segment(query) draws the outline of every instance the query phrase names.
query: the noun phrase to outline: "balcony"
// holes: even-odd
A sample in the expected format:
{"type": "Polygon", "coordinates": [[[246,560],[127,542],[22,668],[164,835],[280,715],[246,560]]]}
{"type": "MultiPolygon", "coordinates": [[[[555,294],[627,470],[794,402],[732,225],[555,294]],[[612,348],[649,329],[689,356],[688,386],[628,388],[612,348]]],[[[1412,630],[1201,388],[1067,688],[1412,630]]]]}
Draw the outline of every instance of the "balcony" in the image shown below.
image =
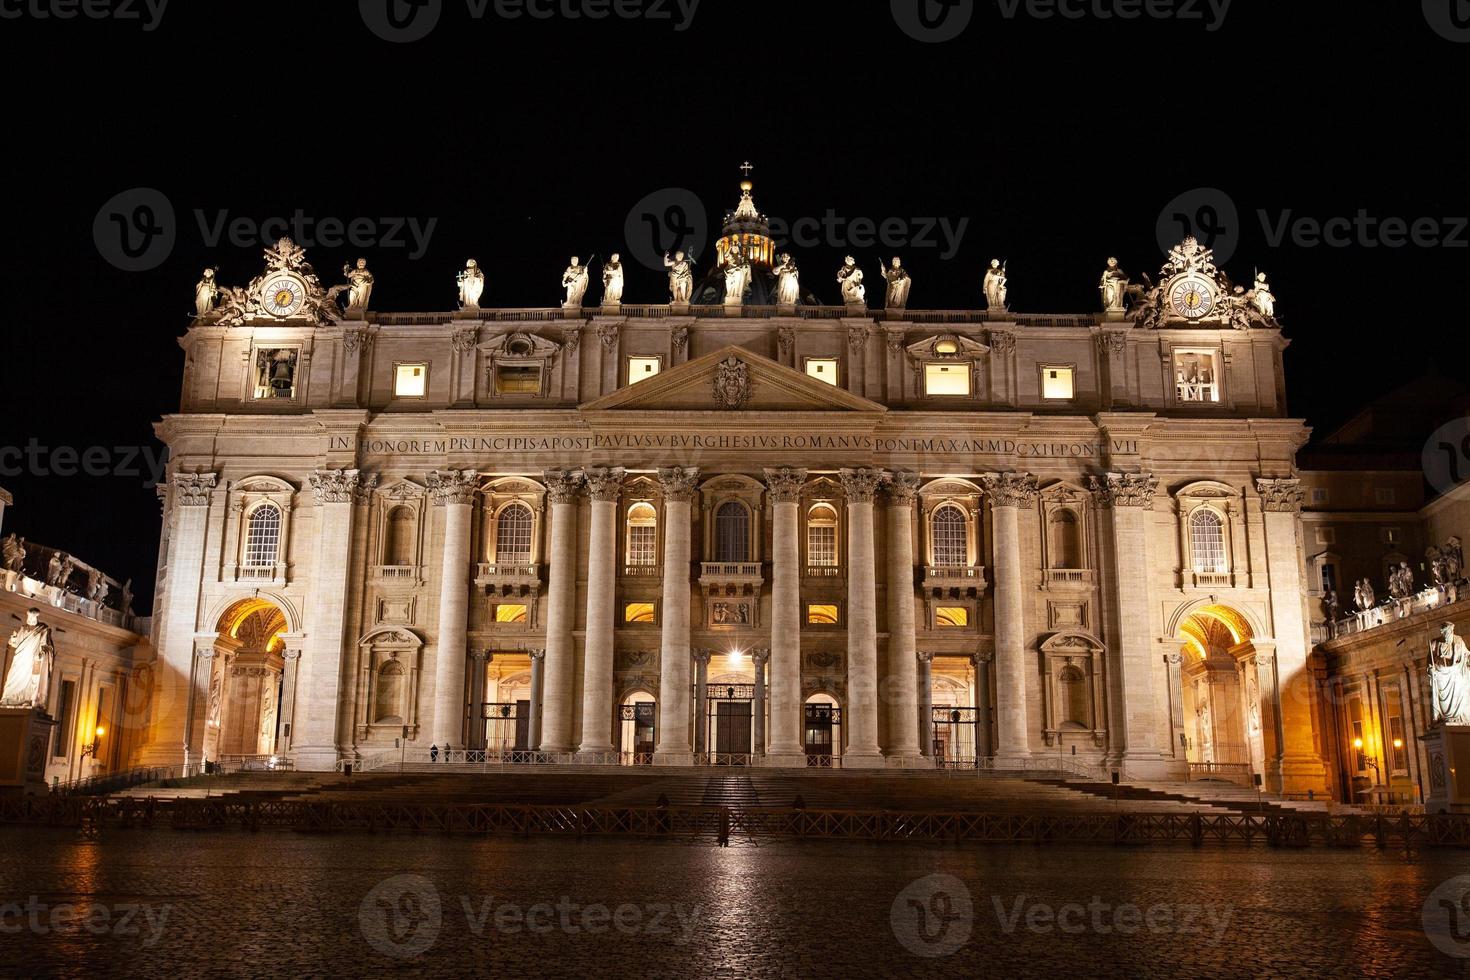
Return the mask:
{"type": "Polygon", "coordinates": [[[373,567],[374,577],[380,580],[395,581],[415,581],[418,576],[418,566],[412,565],[396,565],[379,565],[373,567]]]}
{"type": "Polygon", "coordinates": [[[1193,572],[1192,575],[1195,588],[1230,588],[1234,586],[1233,574],[1226,572],[1222,573],[1202,572],[1193,572]]]}
{"type": "Polygon", "coordinates": [[[285,565],[280,563],[265,565],[242,565],[235,568],[234,581],[241,583],[249,583],[257,585],[284,585],[286,576],[285,565]]]}
{"type": "Polygon", "coordinates": [[[635,565],[624,565],[623,574],[624,578],[657,579],[662,578],[662,569],[660,564],[639,564],[635,565]]]}
{"type": "Polygon", "coordinates": [[[971,566],[924,566],[923,589],[937,596],[947,592],[952,596],[967,595],[977,595],[983,593],[987,586],[984,566],[975,565],[971,566]]]}
{"type": "Polygon", "coordinates": [[[804,573],[805,578],[826,579],[835,579],[841,577],[842,571],[840,565],[806,565],[804,573]]]}
{"type": "Polygon", "coordinates": [[[512,564],[478,563],[476,569],[475,585],[485,590],[486,594],[493,594],[503,596],[525,596],[539,592],[541,581],[539,564],[512,564]]]}
{"type": "Polygon", "coordinates": [[[1091,584],[1093,580],[1093,573],[1091,569],[1045,569],[1045,580],[1048,587],[1056,585],[1069,586],[1086,586],[1091,584]]]}
{"type": "Polygon", "coordinates": [[[762,564],[758,562],[703,562],[700,567],[700,585],[705,594],[721,594],[725,595],[754,594],[759,591],[763,583],[762,564]]]}

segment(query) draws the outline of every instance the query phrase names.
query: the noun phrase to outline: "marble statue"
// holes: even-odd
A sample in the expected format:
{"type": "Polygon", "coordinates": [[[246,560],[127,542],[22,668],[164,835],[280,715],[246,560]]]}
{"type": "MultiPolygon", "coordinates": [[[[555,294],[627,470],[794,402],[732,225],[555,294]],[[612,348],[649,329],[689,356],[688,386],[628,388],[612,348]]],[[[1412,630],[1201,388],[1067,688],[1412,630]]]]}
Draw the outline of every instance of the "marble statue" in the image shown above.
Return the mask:
{"type": "Polygon", "coordinates": [[[1470,654],[1463,639],[1457,636],[1453,623],[1447,621],[1442,624],[1439,638],[1431,641],[1428,666],[1432,705],[1431,724],[1470,725],[1470,654]]]}
{"type": "Polygon", "coordinates": [[[479,303],[484,287],[484,275],[475,259],[469,259],[464,270],[457,274],[460,309],[474,310],[479,308],[479,303]]]}
{"type": "Polygon", "coordinates": [[[733,243],[726,254],[724,262],[725,306],[738,306],[742,304],[745,292],[750,282],[751,269],[749,261],[742,246],[738,243],[733,243]]]}
{"type": "Polygon", "coordinates": [[[1246,300],[1253,305],[1256,310],[1261,316],[1269,319],[1274,317],[1274,306],[1275,298],[1272,293],[1265,273],[1256,273],[1254,288],[1246,294],[1246,300]]]}
{"type": "Polygon", "coordinates": [[[123,583],[120,593],[119,609],[125,616],[131,612],[133,595],[131,588],[131,577],[123,583]]]}
{"type": "Polygon", "coordinates": [[[1120,267],[1117,258],[1109,257],[1099,285],[1104,313],[1123,313],[1125,309],[1125,301],[1128,294],[1129,280],[1127,275],[1120,267]]]}
{"type": "Polygon", "coordinates": [[[1443,589],[1445,601],[1449,603],[1459,602],[1458,592],[1462,569],[1460,548],[1456,545],[1450,544],[1441,548],[1440,552],[1444,578],[1443,589]]]}
{"type": "Polygon", "coordinates": [[[790,253],[781,253],[773,270],[777,278],[776,303],[780,306],[796,306],[799,302],[800,291],[799,280],[799,271],[790,253]]]}
{"type": "Polygon", "coordinates": [[[620,261],[620,253],[612,253],[609,259],[602,267],[602,281],[604,289],[602,304],[606,306],[620,306],[624,285],[624,271],[620,261]]]}
{"type": "Polygon", "coordinates": [[[205,316],[212,312],[219,293],[219,289],[216,280],[216,268],[205,268],[195,288],[195,298],[196,316],[201,317],[205,316]]]}
{"type": "Polygon", "coordinates": [[[1339,601],[1335,590],[1328,588],[1321,598],[1321,606],[1327,628],[1329,632],[1329,636],[1335,638],[1336,634],[1336,625],[1338,617],[1339,601]]]}
{"type": "Polygon", "coordinates": [[[108,593],[109,589],[105,576],[99,571],[91,568],[88,573],[87,598],[99,604],[104,602],[108,593]]]}
{"type": "Polygon", "coordinates": [[[671,257],[666,253],[664,257],[664,266],[669,269],[669,286],[672,303],[676,305],[687,305],[690,301],[693,284],[693,273],[692,266],[683,251],[678,251],[671,257]]]}
{"type": "Polygon", "coordinates": [[[1431,545],[1427,550],[1425,555],[1431,586],[1443,594],[1445,588],[1446,564],[1443,556],[1439,548],[1431,545]]]}
{"type": "Polygon", "coordinates": [[[902,267],[900,258],[896,256],[891,259],[891,266],[885,269],[880,266],[880,274],[887,284],[885,300],[885,308],[889,310],[901,310],[906,308],[912,280],[907,270],[902,267]]]}
{"type": "Polygon", "coordinates": [[[998,259],[993,259],[983,281],[983,288],[988,310],[1002,311],[1007,309],[1008,281],[1005,264],[998,259]]]}
{"type": "Polygon", "coordinates": [[[565,291],[564,307],[571,308],[577,308],[582,305],[582,301],[588,287],[589,276],[587,267],[581,265],[579,257],[572,255],[569,266],[565,269],[561,280],[561,284],[565,291]]]}
{"type": "Polygon", "coordinates": [[[349,282],[347,309],[363,311],[367,310],[374,283],[374,276],[367,268],[367,259],[359,258],[354,266],[344,265],[343,274],[349,282]]]}
{"type": "Polygon", "coordinates": [[[3,543],[0,543],[0,557],[3,557],[3,566],[5,571],[15,573],[22,573],[26,555],[25,540],[12,533],[4,538],[3,543]]]}
{"type": "Polygon", "coordinates": [[[1407,563],[1401,561],[1398,566],[1390,569],[1389,576],[1389,586],[1390,594],[1396,601],[1397,618],[1404,618],[1411,614],[1414,590],[1413,573],[1407,563]]]}
{"type": "Polygon", "coordinates": [[[861,306],[865,304],[865,288],[863,284],[863,273],[857,266],[854,258],[850,255],[845,258],[843,266],[839,270],[836,278],[840,286],[845,305],[852,306],[861,306]]]}
{"type": "Polygon", "coordinates": [[[47,584],[59,588],[65,588],[72,572],[73,562],[69,555],[63,552],[54,552],[48,563],[47,584]]]}
{"type": "Polygon", "coordinates": [[[51,628],[39,621],[40,609],[32,608],[27,611],[24,624],[13,632],[8,641],[9,648],[13,651],[0,699],[0,703],[9,706],[36,707],[45,709],[49,698],[49,689],[54,662],[54,648],[51,628]]]}

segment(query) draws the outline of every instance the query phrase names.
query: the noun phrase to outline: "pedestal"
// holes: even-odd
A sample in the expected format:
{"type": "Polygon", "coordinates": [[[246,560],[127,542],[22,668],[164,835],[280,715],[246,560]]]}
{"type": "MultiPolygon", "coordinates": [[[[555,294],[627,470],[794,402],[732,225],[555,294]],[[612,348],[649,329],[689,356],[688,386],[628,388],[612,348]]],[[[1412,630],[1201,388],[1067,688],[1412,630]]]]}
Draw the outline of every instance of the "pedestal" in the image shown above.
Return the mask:
{"type": "Polygon", "coordinates": [[[45,794],[47,790],[45,771],[48,751],[56,722],[38,708],[4,707],[0,709],[0,793],[45,794]]]}
{"type": "Polygon", "coordinates": [[[1470,726],[1435,726],[1420,738],[1425,744],[1428,761],[1428,789],[1425,802],[1426,813],[1470,813],[1470,726]]]}
{"type": "Polygon", "coordinates": [[[621,310],[622,304],[619,302],[613,302],[611,303],[604,301],[600,308],[601,314],[605,316],[617,316],[621,315],[621,310]]]}

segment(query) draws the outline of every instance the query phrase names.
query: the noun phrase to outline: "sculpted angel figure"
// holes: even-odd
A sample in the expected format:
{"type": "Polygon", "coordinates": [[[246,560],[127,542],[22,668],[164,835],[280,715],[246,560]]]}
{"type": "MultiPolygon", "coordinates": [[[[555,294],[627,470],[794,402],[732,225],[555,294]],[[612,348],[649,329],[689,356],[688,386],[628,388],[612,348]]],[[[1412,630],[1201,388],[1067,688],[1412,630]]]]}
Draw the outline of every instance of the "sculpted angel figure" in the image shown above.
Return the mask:
{"type": "Polygon", "coordinates": [[[212,312],[219,290],[216,281],[216,268],[205,268],[195,288],[195,296],[196,316],[202,317],[212,312]]]}
{"type": "Polygon", "coordinates": [[[347,308],[354,310],[367,310],[374,283],[374,276],[367,268],[367,259],[359,258],[354,266],[344,265],[343,274],[348,281],[348,297],[347,308]]]}
{"type": "Polygon", "coordinates": [[[1005,310],[1007,306],[1008,280],[1005,265],[998,259],[993,259],[982,283],[988,310],[1005,310]]]}
{"type": "Polygon", "coordinates": [[[683,251],[676,251],[672,258],[666,253],[664,257],[664,265],[669,271],[669,285],[672,304],[685,305],[689,304],[693,283],[693,273],[691,264],[683,251]]]}
{"type": "Polygon", "coordinates": [[[609,306],[615,306],[620,304],[624,285],[624,271],[620,261],[620,254],[615,252],[602,267],[602,281],[604,289],[602,305],[609,306]]]}
{"type": "Polygon", "coordinates": [[[460,308],[472,310],[479,308],[479,301],[484,289],[484,275],[475,259],[469,259],[464,270],[458,273],[457,280],[460,308]]]}
{"type": "Polygon", "coordinates": [[[579,256],[571,256],[569,264],[562,275],[561,284],[565,291],[564,307],[580,307],[588,285],[589,277],[587,267],[581,265],[579,256]]]}
{"type": "Polygon", "coordinates": [[[901,310],[906,308],[912,280],[907,270],[903,268],[899,257],[895,256],[891,260],[890,268],[885,269],[880,266],[880,274],[886,282],[885,307],[890,310],[901,310]]]}
{"type": "Polygon", "coordinates": [[[781,253],[773,270],[777,278],[776,303],[780,306],[794,306],[798,304],[800,292],[798,267],[789,253],[781,253]]]}
{"type": "Polygon", "coordinates": [[[837,273],[836,279],[840,286],[845,305],[858,306],[865,304],[865,288],[863,284],[863,273],[857,266],[854,257],[849,255],[845,258],[844,263],[837,273]]]}

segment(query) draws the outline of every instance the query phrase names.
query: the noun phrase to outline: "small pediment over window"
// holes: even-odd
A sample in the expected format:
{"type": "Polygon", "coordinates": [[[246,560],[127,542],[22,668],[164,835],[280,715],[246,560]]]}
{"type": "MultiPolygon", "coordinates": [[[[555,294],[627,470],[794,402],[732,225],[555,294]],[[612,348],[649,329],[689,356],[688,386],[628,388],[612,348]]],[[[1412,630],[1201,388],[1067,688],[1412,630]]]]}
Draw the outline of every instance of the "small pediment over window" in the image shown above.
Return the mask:
{"type": "Polygon", "coordinates": [[[949,361],[972,361],[989,353],[990,346],[958,334],[940,334],[908,345],[905,349],[910,358],[918,362],[949,361]]]}

